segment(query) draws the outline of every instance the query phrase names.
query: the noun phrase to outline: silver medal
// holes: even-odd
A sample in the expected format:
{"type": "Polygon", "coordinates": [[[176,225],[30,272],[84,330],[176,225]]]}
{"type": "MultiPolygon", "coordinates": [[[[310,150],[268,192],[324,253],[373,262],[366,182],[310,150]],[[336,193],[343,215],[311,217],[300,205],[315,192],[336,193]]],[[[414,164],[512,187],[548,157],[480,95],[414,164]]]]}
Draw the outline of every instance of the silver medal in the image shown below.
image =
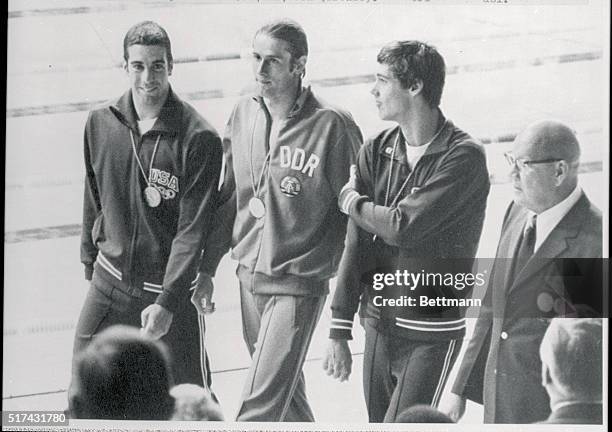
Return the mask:
{"type": "Polygon", "coordinates": [[[248,205],[250,213],[256,218],[258,219],[262,218],[265,214],[266,211],[265,206],[263,202],[260,198],[256,197],[252,197],[249,201],[248,205]]]}
{"type": "Polygon", "coordinates": [[[137,152],[136,147],[135,140],[130,129],[130,135],[133,153],[136,160],[140,169],[140,171],[143,177],[148,184],[148,185],[144,190],[144,194],[145,200],[148,206],[153,208],[159,206],[161,202],[162,198],[160,191],[153,186],[151,182],[151,172],[153,168],[153,163],[158,147],[161,136],[161,134],[157,137],[155,145],[152,153],[151,158],[149,169],[149,176],[147,177],[137,152]]]}
{"type": "Polygon", "coordinates": [[[162,198],[160,193],[155,187],[151,186],[148,186],[144,189],[145,199],[149,207],[155,207],[159,206],[160,203],[162,198]]]}

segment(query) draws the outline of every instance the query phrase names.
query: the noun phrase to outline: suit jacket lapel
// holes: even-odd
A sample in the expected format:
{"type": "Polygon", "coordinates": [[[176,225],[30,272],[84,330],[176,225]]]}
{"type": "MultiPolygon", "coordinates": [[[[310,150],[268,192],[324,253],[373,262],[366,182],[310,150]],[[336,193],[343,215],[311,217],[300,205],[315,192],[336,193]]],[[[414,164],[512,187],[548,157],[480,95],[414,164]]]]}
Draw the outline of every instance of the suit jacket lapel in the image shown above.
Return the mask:
{"type": "Polygon", "coordinates": [[[580,229],[581,216],[586,210],[589,202],[583,192],[578,201],[551,232],[536,252],[527,262],[522,270],[517,276],[516,280],[511,284],[510,291],[514,288],[533,275],[538,272],[541,268],[550,263],[550,260],[560,256],[569,246],[568,240],[577,236],[580,229]]]}
{"type": "Polygon", "coordinates": [[[507,228],[500,242],[500,246],[497,252],[496,257],[497,262],[496,267],[501,267],[500,271],[496,271],[494,285],[492,286],[500,286],[504,288],[504,294],[508,291],[513,283],[512,279],[514,259],[518,248],[527,215],[527,212],[514,204],[517,209],[517,213],[515,217],[510,220],[507,228]]]}

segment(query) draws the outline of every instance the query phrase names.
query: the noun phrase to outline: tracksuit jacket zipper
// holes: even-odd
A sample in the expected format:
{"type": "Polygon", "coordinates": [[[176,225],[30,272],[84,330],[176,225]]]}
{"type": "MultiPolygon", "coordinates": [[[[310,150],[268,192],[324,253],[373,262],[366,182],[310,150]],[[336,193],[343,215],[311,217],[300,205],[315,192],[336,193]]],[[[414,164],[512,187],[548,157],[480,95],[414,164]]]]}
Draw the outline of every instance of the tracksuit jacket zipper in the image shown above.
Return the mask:
{"type": "MultiPolygon", "coordinates": [[[[136,189],[132,188],[130,195],[130,206],[131,212],[133,216],[132,223],[132,234],[130,243],[130,247],[128,253],[128,264],[127,268],[128,272],[128,280],[129,286],[135,286],[135,282],[133,272],[131,271],[132,267],[133,260],[135,247],[138,231],[138,212],[136,208],[136,189]]],[[[143,136],[138,135],[139,137],[138,142],[138,146],[136,150],[139,151],[142,147],[143,136]]],[[[134,169],[134,161],[132,158],[132,169],[134,169]]],[[[139,187],[139,181],[136,181],[137,187],[139,187]]],[[[139,179],[138,172],[136,178],[139,179]]]]}
{"type": "MultiPolygon", "coordinates": [[[[270,151],[271,121],[271,117],[267,109],[262,102],[258,110],[263,111],[266,119],[266,151],[270,151]]],[[[259,243],[257,249],[257,260],[255,264],[254,268],[257,268],[257,263],[259,260],[262,244],[264,231],[266,226],[265,217],[261,219],[262,225],[259,235],[259,243]]],[[[255,295],[255,284],[254,282],[255,272],[253,272],[253,282],[251,285],[251,293],[255,295]]],[[[270,157],[267,163],[268,165],[268,174],[265,178],[269,178],[269,171],[271,168],[271,159],[272,155],[270,153],[270,157]]],[[[253,138],[251,136],[251,156],[252,158],[253,138]]],[[[266,170],[266,163],[264,160],[264,165],[262,169],[266,170]]],[[[268,183],[266,186],[268,189],[270,186],[268,183]]],[[[257,122],[257,115],[254,121],[257,122]]],[[[252,165],[252,159],[251,162],[252,165]]]]}

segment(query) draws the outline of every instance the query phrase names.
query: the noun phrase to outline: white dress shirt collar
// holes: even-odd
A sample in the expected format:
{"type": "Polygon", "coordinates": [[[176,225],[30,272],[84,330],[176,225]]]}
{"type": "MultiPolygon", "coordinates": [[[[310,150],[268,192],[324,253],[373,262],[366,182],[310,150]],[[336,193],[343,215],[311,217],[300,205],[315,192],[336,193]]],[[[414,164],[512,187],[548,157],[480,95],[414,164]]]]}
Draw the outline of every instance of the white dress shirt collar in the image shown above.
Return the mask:
{"type": "MultiPolygon", "coordinates": [[[[578,185],[564,200],[552,207],[537,215],[536,224],[536,239],[534,248],[534,252],[537,251],[542,244],[553,230],[576,203],[577,203],[581,196],[582,192],[581,188],[578,185]]],[[[535,213],[530,212],[530,216],[535,213]]]]}

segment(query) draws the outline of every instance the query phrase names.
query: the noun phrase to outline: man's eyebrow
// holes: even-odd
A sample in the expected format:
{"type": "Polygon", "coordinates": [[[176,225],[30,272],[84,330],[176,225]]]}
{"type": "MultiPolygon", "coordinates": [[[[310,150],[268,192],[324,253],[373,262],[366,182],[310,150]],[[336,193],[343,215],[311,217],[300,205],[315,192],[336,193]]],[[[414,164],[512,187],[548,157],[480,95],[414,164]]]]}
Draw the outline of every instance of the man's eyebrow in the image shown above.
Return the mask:
{"type": "Polygon", "coordinates": [[[256,55],[262,58],[269,59],[281,59],[281,57],[276,55],[263,55],[255,51],[252,51],[252,55],[256,55]]]}
{"type": "MultiPolygon", "coordinates": [[[[130,59],[129,64],[143,64],[146,63],[142,60],[131,60],[130,59]]],[[[152,64],[161,64],[165,63],[165,60],[163,59],[157,59],[152,61],[152,64]]]]}
{"type": "Polygon", "coordinates": [[[391,78],[387,75],[380,73],[376,73],[375,76],[378,78],[389,79],[391,78]]]}

